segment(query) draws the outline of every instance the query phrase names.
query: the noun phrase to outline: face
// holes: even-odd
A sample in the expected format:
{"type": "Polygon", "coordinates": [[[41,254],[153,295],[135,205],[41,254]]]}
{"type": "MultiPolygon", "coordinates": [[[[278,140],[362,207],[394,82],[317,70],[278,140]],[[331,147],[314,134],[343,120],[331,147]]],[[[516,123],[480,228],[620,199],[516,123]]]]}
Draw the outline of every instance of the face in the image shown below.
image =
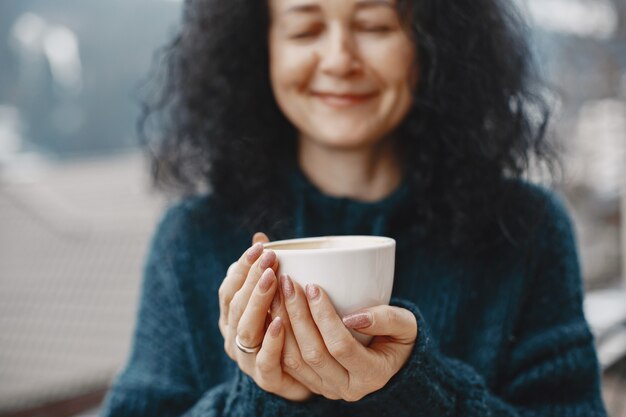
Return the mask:
{"type": "Polygon", "coordinates": [[[393,0],[269,0],[271,22],[269,32],[270,68],[272,88],[279,107],[300,133],[301,139],[313,140],[322,145],[345,148],[361,147],[374,144],[394,129],[406,115],[412,103],[412,91],[417,80],[417,71],[414,67],[415,45],[401,23],[393,0]]]}

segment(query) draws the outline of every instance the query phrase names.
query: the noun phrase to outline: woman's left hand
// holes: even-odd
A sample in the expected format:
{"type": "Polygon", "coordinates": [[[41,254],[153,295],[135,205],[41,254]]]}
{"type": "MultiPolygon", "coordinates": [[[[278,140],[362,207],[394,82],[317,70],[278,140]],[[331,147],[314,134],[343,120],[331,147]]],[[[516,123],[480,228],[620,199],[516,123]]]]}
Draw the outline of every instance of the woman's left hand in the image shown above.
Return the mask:
{"type": "MultiPolygon", "coordinates": [[[[280,278],[283,297],[280,310],[286,309],[291,330],[295,337],[300,353],[282,362],[288,373],[312,391],[319,393],[330,399],[340,398],[349,402],[357,401],[367,395],[382,388],[401,368],[407,361],[415,343],[418,331],[415,316],[408,310],[398,307],[384,305],[368,308],[342,318],[337,314],[327,294],[316,285],[307,285],[306,291],[284,274],[280,278]],[[365,347],[354,338],[348,329],[349,327],[365,334],[375,336],[369,346],[365,347]],[[316,374],[318,378],[311,378],[311,370],[316,374]]],[[[291,342],[286,340],[285,350],[294,349],[286,344],[291,342]]]]}

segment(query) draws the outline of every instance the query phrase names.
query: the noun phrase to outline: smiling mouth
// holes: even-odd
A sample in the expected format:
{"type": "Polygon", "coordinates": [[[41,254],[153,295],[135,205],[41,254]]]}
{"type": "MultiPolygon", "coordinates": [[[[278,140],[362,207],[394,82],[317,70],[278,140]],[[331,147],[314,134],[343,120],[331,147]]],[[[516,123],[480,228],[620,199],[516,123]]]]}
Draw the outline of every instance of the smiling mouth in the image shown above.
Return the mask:
{"type": "Polygon", "coordinates": [[[373,98],[378,95],[378,93],[362,94],[335,94],[312,92],[313,97],[317,98],[325,104],[331,107],[336,108],[342,108],[349,107],[361,104],[373,98]]]}

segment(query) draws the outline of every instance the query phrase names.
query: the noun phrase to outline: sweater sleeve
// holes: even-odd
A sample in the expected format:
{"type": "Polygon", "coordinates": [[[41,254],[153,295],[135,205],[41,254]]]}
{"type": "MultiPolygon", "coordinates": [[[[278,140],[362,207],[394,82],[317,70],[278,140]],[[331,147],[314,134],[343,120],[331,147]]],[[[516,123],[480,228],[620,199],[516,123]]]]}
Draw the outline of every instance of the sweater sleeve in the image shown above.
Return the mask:
{"type": "Polygon", "coordinates": [[[523,309],[500,373],[504,375],[498,387],[489,389],[480,373],[470,365],[441,353],[431,339],[428,326],[416,305],[405,300],[393,299],[391,303],[406,308],[415,314],[419,328],[418,340],[407,363],[388,383],[384,388],[365,397],[360,405],[367,415],[402,417],[418,415],[426,417],[431,416],[480,417],[503,416],[605,417],[606,413],[600,394],[600,373],[592,335],[584,317],[582,307],[583,292],[574,238],[570,221],[560,202],[550,195],[547,221],[542,228],[535,246],[539,250],[523,309]]]}
{"type": "Polygon", "coordinates": [[[139,308],[131,352],[124,369],[117,377],[108,393],[103,406],[101,417],[166,417],[271,416],[316,416],[326,412],[330,402],[316,398],[304,404],[289,401],[260,389],[253,380],[238,370],[230,380],[208,387],[201,380],[198,370],[197,354],[194,347],[182,297],[176,265],[187,260],[189,256],[186,239],[188,228],[184,206],[178,205],[169,209],[162,220],[153,239],[144,271],[139,308]]]}

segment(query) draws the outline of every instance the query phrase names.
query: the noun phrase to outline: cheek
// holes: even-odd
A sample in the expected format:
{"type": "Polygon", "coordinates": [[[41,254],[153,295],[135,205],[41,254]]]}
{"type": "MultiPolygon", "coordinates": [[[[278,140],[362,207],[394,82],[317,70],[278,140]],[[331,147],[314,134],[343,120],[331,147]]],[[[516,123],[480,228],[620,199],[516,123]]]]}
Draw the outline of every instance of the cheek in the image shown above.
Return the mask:
{"type": "Polygon", "coordinates": [[[387,87],[395,89],[402,89],[406,88],[411,89],[411,85],[415,76],[415,72],[413,68],[413,62],[414,52],[412,45],[408,45],[403,42],[396,42],[389,44],[373,45],[366,49],[366,52],[370,66],[376,73],[379,78],[384,82],[387,87]]]}
{"type": "Polygon", "coordinates": [[[287,89],[304,89],[314,70],[315,54],[311,51],[301,48],[290,48],[286,46],[275,45],[277,46],[271,51],[270,60],[272,83],[275,91],[287,89]]]}

